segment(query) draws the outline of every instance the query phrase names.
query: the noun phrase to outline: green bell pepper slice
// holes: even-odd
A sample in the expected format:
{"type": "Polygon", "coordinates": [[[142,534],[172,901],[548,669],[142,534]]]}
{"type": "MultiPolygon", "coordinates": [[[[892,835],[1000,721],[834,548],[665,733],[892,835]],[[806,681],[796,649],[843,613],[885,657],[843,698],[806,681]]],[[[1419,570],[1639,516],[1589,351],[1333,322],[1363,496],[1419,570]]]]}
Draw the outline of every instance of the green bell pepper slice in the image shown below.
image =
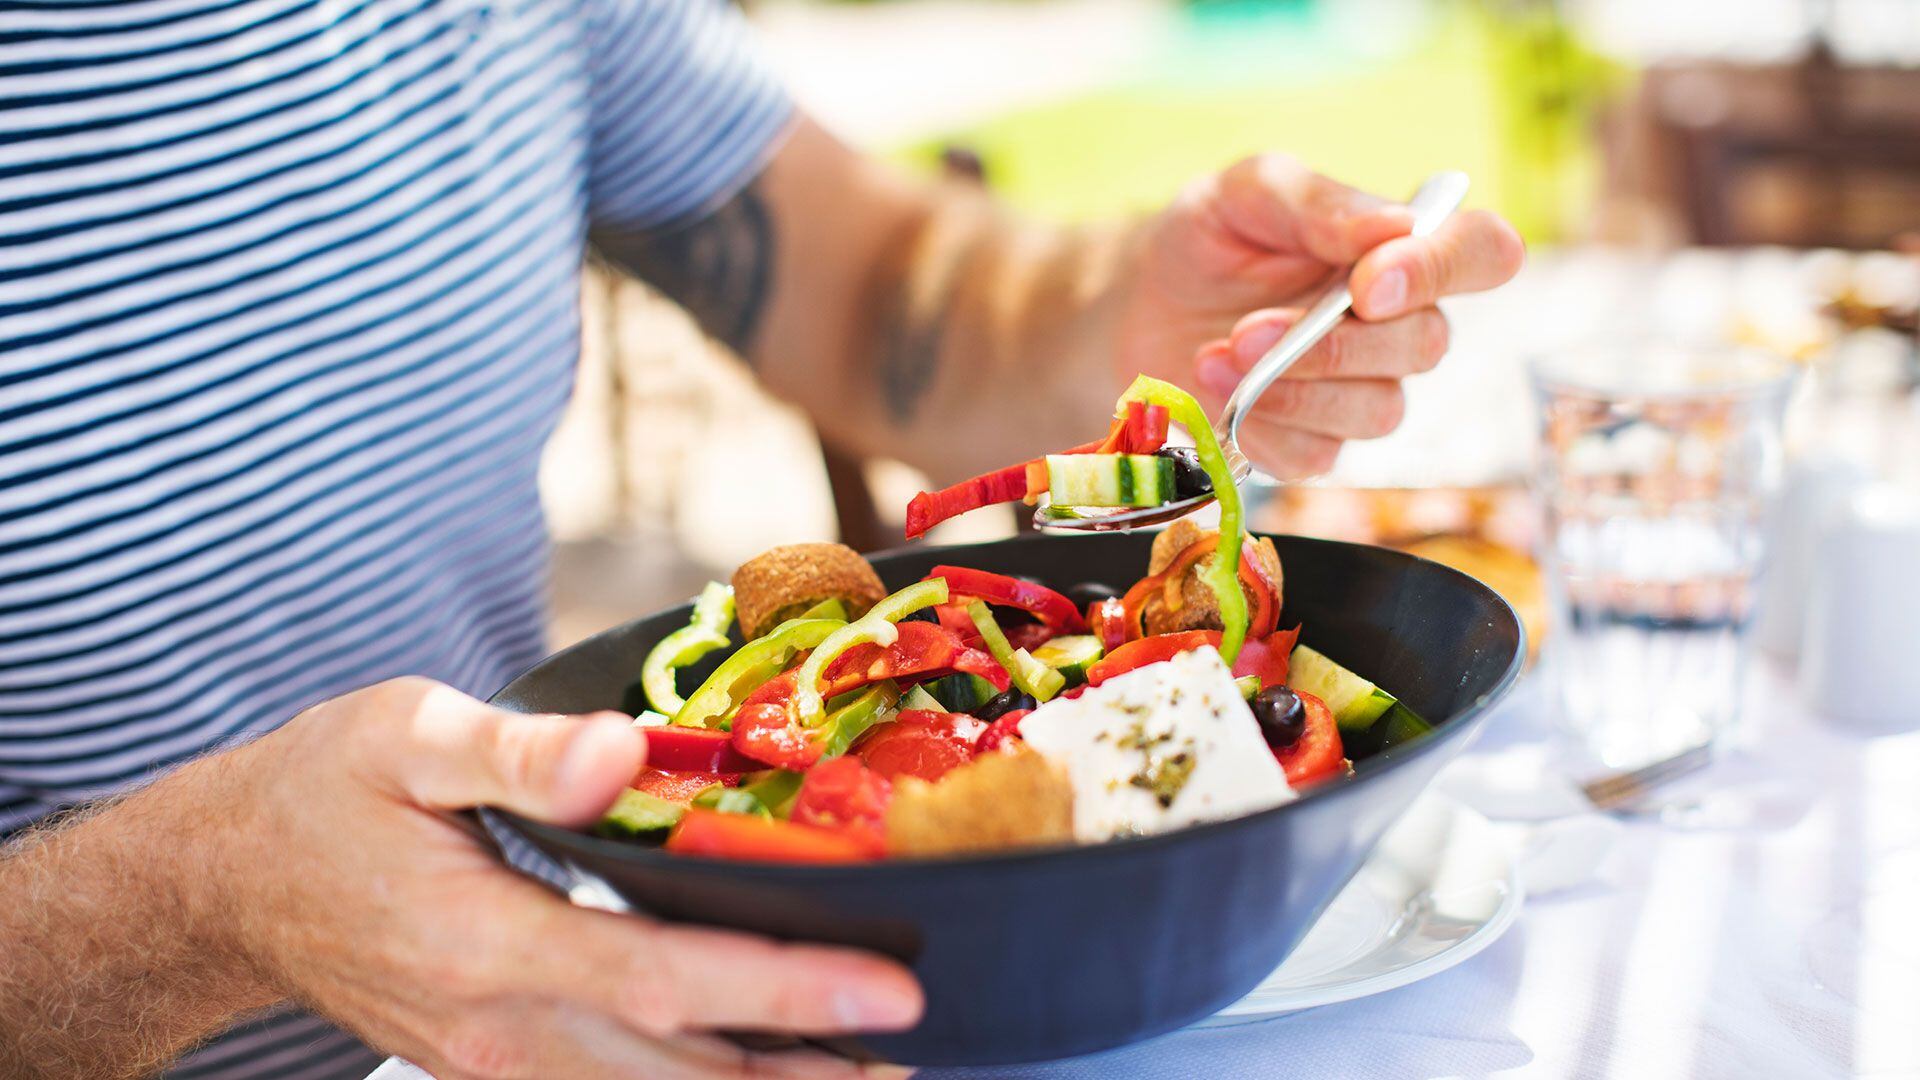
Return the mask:
{"type": "Polygon", "coordinates": [[[977,599],[968,602],[967,611],[981,635],[990,654],[1007,669],[1015,686],[1040,702],[1047,702],[1065,687],[1065,676],[1032,656],[1027,650],[1013,648],[985,603],[977,599]]]}
{"type": "Polygon", "coordinates": [[[648,654],[643,662],[641,677],[642,688],[651,707],[662,714],[673,715],[687,704],[679,695],[675,677],[677,669],[688,666],[729,643],[727,632],[734,618],[733,588],[711,581],[696,599],[689,624],[667,635],[648,654]]]}
{"type": "Polygon", "coordinates": [[[1198,462],[1211,480],[1220,511],[1219,544],[1203,578],[1215,596],[1222,623],[1222,641],[1218,651],[1227,664],[1232,665],[1245,640],[1250,623],[1246,600],[1238,579],[1245,524],[1244,507],[1227,459],[1215,436],[1210,418],[1192,395],[1165,381],[1142,375],[1137,377],[1119,399],[1117,415],[1124,416],[1125,403],[1135,401],[1167,408],[1170,421],[1182,425],[1194,441],[1198,462]]]}
{"type": "Polygon", "coordinates": [[[879,601],[859,620],[845,625],[815,647],[799,670],[794,699],[795,715],[805,726],[818,727],[826,720],[825,704],[820,694],[820,683],[828,666],[841,655],[858,644],[873,643],[886,646],[897,640],[898,630],[893,624],[920,609],[947,602],[948,586],[944,578],[931,578],[908,586],[879,601]]]}
{"type": "Polygon", "coordinates": [[[820,618],[802,618],[784,622],[768,633],[743,646],[719,665],[673,717],[673,722],[680,726],[712,727],[758,686],[782,672],[797,650],[814,648],[848,625],[844,620],[820,618]]]}
{"type": "Polygon", "coordinates": [[[879,723],[892,720],[893,708],[901,701],[901,693],[893,680],[886,680],[862,690],[852,701],[830,713],[822,728],[824,734],[822,760],[843,755],[860,736],[879,723]]]}

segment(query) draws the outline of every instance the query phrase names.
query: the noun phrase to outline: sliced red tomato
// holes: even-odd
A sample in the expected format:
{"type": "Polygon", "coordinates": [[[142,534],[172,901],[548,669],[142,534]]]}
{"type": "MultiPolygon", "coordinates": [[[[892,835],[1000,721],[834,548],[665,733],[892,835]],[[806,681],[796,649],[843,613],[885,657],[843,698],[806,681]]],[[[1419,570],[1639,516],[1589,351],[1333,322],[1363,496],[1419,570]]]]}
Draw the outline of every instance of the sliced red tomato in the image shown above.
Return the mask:
{"type": "Polygon", "coordinates": [[[1306,710],[1305,731],[1291,747],[1273,751],[1291,785],[1300,786],[1344,774],[1347,766],[1339,730],[1333,712],[1320,698],[1307,693],[1296,691],[1306,710]]]}
{"type": "Polygon", "coordinates": [[[891,780],[908,775],[932,781],[973,758],[975,745],[989,725],[965,713],[944,713],[927,710],[903,710],[892,722],[876,727],[855,744],[851,752],[873,771],[891,780]]]}
{"type": "Polygon", "coordinates": [[[819,763],[806,772],[792,811],[792,820],[804,824],[840,829],[857,836],[881,854],[885,849],[885,809],[893,791],[889,778],[870,770],[858,757],[842,756],[819,763]]]}
{"type": "Polygon", "coordinates": [[[774,862],[824,864],[866,861],[877,857],[865,841],[845,832],[752,815],[724,813],[698,808],[689,810],[669,834],[665,849],[684,854],[727,859],[774,862]]]}
{"type": "Polygon", "coordinates": [[[628,786],[668,801],[686,805],[698,793],[713,785],[736,786],[742,777],[736,773],[670,771],[650,766],[641,769],[628,786]]]}
{"type": "Polygon", "coordinates": [[[1292,630],[1277,632],[1264,638],[1249,637],[1243,644],[1242,649],[1232,666],[1233,673],[1237,678],[1255,674],[1261,678],[1261,687],[1285,685],[1290,671],[1290,656],[1298,640],[1301,628],[1296,626],[1292,630]]]}
{"type": "Polygon", "coordinates": [[[737,753],[727,732],[677,726],[643,728],[647,742],[646,765],[659,769],[677,772],[710,772],[739,774],[764,768],[759,762],[737,753]]]}
{"type": "Polygon", "coordinates": [[[1151,636],[1128,642],[1087,668],[1087,684],[1097,686],[1109,679],[1144,666],[1169,659],[1178,654],[1211,645],[1217,648],[1221,641],[1221,632],[1209,630],[1195,630],[1177,633],[1151,636]]]}
{"type": "Polygon", "coordinates": [[[1097,601],[1089,606],[1088,619],[1093,632],[1100,640],[1105,651],[1110,652],[1118,648],[1134,635],[1130,633],[1124,605],[1121,599],[1116,597],[1097,601]]]}
{"type": "Polygon", "coordinates": [[[916,620],[898,624],[895,642],[884,646],[870,642],[853,646],[828,665],[824,673],[824,684],[835,694],[885,678],[902,678],[927,672],[948,670],[955,655],[964,647],[952,633],[934,624],[916,620]]]}
{"type": "Polygon", "coordinates": [[[1027,610],[1057,633],[1077,634],[1085,632],[1085,624],[1077,607],[1065,596],[1047,587],[1009,576],[975,569],[940,564],[930,571],[926,578],[945,578],[953,604],[964,607],[965,599],[980,599],[990,604],[1027,610]]]}
{"type": "Polygon", "coordinates": [[[1018,728],[1019,721],[1029,714],[1033,710],[1017,709],[1003,714],[992,722],[981,735],[974,746],[977,755],[1008,747],[1021,740],[1018,728]]]}

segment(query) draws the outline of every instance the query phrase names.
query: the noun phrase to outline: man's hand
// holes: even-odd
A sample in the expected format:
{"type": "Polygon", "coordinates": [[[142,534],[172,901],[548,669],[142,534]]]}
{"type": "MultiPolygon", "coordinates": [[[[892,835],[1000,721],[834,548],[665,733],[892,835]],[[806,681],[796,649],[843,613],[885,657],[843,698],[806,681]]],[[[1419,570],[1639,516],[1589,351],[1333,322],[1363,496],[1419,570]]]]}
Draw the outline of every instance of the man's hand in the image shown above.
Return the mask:
{"type": "MultiPolygon", "coordinates": [[[[857,1065],[821,1054],[753,1055],[702,1031],[743,1030],[806,1034],[898,1029],[915,1023],[923,1003],[912,975],[890,960],[854,951],[795,945],[581,909],[506,868],[448,812],[484,803],[557,824],[584,825],[603,812],[644,760],[645,738],[624,716],[542,717],[507,713],[425,680],[397,680],[323,704],[248,746],[198,763],[76,826],[49,834],[0,866],[0,898],[31,897],[36,858],[60,866],[63,893],[106,904],[107,893],[128,889],[126,861],[101,856],[121,838],[137,836],[150,858],[149,883],[118,910],[79,913],[89,928],[121,920],[174,921],[160,935],[198,941],[193,955],[232,958],[230,970],[205,972],[205,994],[233,993],[236,1005],[258,1005],[263,994],[290,996],[446,1080],[475,1077],[861,1076],[857,1065]],[[114,882],[88,882],[88,840],[114,882]]],[[[116,1011],[126,1032],[143,1026],[143,1012],[213,1013],[176,1000],[123,1000],[114,1011],[92,1002],[58,1004],[64,986],[39,986],[44,1002],[22,1001],[37,988],[0,981],[0,1030],[26,1022],[48,1037],[20,1053],[33,1073],[113,1076],[149,1064],[110,1054],[116,1011]],[[85,1047],[63,1046],[50,1018],[30,1015],[36,1007],[93,1019],[85,1047]]],[[[51,939],[5,945],[61,954],[60,914],[35,921],[51,939]]],[[[142,963],[130,945],[109,952],[136,972],[142,963]]]]}
{"type": "Polygon", "coordinates": [[[1123,379],[1142,371],[1197,390],[1209,409],[1218,410],[1241,378],[1341,268],[1350,265],[1356,320],[1345,321],[1268,392],[1243,429],[1243,444],[1255,464],[1280,477],[1304,476],[1329,470],[1344,439],[1382,436],[1396,427],[1405,409],[1400,379],[1433,368],[1448,347],[1447,321],[1433,304],[1444,295],[1495,288],[1519,271],[1524,245],[1509,224],[1485,210],[1457,214],[1426,238],[1409,237],[1413,217],[1406,207],[1343,186],[1282,155],[1251,158],[1193,186],[1149,227],[1120,324],[1115,363],[1123,379]]]}

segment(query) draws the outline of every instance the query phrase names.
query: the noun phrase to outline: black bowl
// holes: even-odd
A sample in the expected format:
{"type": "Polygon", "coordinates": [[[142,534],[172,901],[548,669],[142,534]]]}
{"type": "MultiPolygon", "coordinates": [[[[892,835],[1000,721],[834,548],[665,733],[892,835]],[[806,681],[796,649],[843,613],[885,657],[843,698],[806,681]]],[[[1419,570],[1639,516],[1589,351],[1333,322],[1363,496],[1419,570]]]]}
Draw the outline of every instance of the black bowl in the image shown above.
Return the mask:
{"type": "MultiPolygon", "coordinates": [[[[659,917],[881,951],[911,965],[927,991],[926,1017],[910,1032],[868,1037],[842,1048],[912,1065],[995,1065],[1054,1059],[1115,1047],[1186,1026],[1247,994],[1286,957],[1437,770],[1466,744],[1488,708],[1517,678],[1524,654],[1523,631],[1511,607],[1482,583],[1444,566],[1380,548],[1275,536],[1285,573],[1285,624],[1305,623],[1304,641],[1378,682],[1435,725],[1434,731],[1358,763],[1355,774],[1270,811],[1173,833],[1091,846],[959,859],[819,867],[740,863],[683,857],[498,814],[545,853],[599,876],[639,910],[659,917]]],[[[1062,587],[1088,579],[1122,587],[1145,572],[1150,537],[1113,534],[898,551],[872,560],[890,587],[900,587],[942,562],[1025,575],[1062,587]]],[[[581,712],[625,705],[647,649],[689,617],[685,605],[611,630],[553,656],[511,683],[494,700],[506,708],[533,712],[581,712]]]]}

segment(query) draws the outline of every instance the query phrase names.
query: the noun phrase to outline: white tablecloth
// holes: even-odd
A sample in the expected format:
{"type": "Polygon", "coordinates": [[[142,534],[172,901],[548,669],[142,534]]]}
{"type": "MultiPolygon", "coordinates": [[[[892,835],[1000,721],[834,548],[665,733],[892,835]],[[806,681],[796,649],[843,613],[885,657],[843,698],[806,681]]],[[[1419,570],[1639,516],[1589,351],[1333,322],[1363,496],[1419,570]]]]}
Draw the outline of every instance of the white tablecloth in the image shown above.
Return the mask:
{"type": "MultiPolygon", "coordinates": [[[[1729,1077],[1920,1076],[1920,733],[1873,738],[1833,729],[1810,716],[1780,673],[1762,668],[1753,679],[1750,749],[1714,766],[1681,789],[1709,792],[1707,808],[1757,807],[1760,824],[1729,828],[1673,827],[1642,821],[1600,829],[1613,837],[1596,875],[1584,884],[1530,897],[1517,925],[1486,952],[1445,973],[1395,992],[1232,1028],[1185,1031],[1108,1054],[1024,1069],[928,1071],[929,1080],[1284,1077],[1729,1077]]],[[[1544,737],[1544,706],[1539,689],[1526,685],[1489,725],[1474,754],[1487,755],[1544,737]]]]}

